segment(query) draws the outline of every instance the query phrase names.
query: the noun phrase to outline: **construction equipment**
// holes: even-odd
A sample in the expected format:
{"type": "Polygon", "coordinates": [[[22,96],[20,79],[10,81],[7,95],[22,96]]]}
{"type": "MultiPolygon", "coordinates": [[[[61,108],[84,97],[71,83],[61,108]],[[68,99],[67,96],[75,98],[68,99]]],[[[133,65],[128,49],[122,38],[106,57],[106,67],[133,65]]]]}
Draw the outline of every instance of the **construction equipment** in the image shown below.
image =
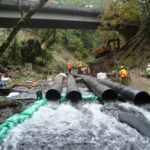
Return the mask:
{"type": "Polygon", "coordinates": [[[120,39],[118,38],[114,39],[109,39],[107,42],[106,46],[103,46],[99,48],[94,51],[94,54],[96,54],[96,58],[102,57],[103,56],[108,53],[112,51],[119,51],[120,49],[120,39]]]}

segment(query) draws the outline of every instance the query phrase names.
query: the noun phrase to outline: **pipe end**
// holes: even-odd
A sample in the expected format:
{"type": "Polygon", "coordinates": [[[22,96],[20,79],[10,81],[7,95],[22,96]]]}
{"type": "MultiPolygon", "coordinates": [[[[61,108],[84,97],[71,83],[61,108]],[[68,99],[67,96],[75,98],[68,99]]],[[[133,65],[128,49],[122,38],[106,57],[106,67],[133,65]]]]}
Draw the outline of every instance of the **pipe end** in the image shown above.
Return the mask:
{"type": "Polygon", "coordinates": [[[54,89],[51,89],[47,91],[45,97],[47,98],[45,99],[52,100],[56,100],[60,99],[61,95],[60,96],[60,92],[58,92],[58,91],[54,89]]]}
{"type": "Polygon", "coordinates": [[[150,96],[147,92],[143,91],[142,91],[138,93],[137,94],[134,99],[134,103],[137,104],[143,104],[150,103],[150,96]]]}
{"type": "Polygon", "coordinates": [[[105,91],[102,95],[102,99],[107,100],[107,101],[110,100],[111,101],[112,100],[116,100],[117,99],[117,95],[116,92],[111,89],[109,89],[105,91]]]}
{"type": "Polygon", "coordinates": [[[66,97],[66,98],[71,100],[73,102],[77,102],[82,99],[82,96],[80,92],[76,91],[72,91],[68,93],[66,97]]]}

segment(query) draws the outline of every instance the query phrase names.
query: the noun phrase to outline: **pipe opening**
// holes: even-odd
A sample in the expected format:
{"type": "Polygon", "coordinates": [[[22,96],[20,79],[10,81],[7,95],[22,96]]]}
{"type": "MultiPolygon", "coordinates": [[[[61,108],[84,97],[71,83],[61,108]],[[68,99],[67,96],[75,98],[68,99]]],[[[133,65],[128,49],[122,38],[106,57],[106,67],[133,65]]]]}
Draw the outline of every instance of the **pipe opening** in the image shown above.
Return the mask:
{"type": "Polygon", "coordinates": [[[150,97],[148,93],[143,91],[141,92],[140,92],[135,96],[134,100],[135,104],[141,104],[150,103],[150,97]]]}
{"type": "Polygon", "coordinates": [[[107,100],[113,100],[117,99],[117,95],[116,92],[110,89],[106,90],[102,95],[102,99],[107,100]]]}
{"type": "Polygon", "coordinates": [[[72,91],[67,94],[67,99],[69,99],[73,102],[77,102],[82,99],[82,96],[80,92],[74,91],[72,91]]]}
{"type": "Polygon", "coordinates": [[[46,98],[49,100],[56,100],[60,99],[61,95],[60,94],[57,90],[53,89],[49,89],[51,90],[48,90],[46,94],[46,98]]]}

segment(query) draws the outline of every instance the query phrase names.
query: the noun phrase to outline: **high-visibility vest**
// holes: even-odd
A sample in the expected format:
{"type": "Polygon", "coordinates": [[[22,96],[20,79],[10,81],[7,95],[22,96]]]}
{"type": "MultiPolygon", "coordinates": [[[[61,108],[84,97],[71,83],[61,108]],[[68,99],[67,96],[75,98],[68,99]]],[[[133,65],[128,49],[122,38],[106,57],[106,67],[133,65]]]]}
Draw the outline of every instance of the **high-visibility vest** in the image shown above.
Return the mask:
{"type": "Polygon", "coordinates": [[[149,66],[146,70],[148,76],[149,74],[150,76],[150,68],[149,66]]]}
{"type": "Polygon", "coordinates": [[[124,69],[123,68],[120,72],[120,77],[122,78],[127,77],[127,71],[124,69]]]}
{"type": "Polygon", "coordinates": [[[68,62],[68,69],[72,69],[72,63],[70,62],[68,62]]]}
{"type": "Polygon", "coordinates": [[[89,73],[91,72],[89,66],[87,69],[88,74],[89,73]]]}
{"type": "Polygon", "coordinates": [[[78,61],[77,65],[78,69],[80,67],[82,67],[82,62],[80,61],[78,61]]]}

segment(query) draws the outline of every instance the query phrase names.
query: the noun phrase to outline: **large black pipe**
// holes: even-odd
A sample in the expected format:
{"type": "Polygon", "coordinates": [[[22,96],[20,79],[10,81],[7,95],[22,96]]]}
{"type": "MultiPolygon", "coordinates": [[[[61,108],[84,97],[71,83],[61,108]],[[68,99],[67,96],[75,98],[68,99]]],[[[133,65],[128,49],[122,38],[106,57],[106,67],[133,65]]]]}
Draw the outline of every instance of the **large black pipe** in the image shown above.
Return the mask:
{"type": "Polygon", "coordinates": [[[91,76],[86,75],[82,75],[74,74],[76,76],[80,77],[84,80],[86,85],[98,96],[102,98],[104,100],[112,100],[117,99],[117,95],[115,91],[112,89],[104,85],[99,83],[96,78],[95,78],[91,76]]]}
{"type": "Polygon", "coordinates": [[[129,125],[134,128],[141,133],[141,134],[150,138],[150,123],[145,121],[140,118],[138,118],[138,117],[125,112],[122,112],[121,114],[120,112],[118,116],[120,121],[128,124],[129,125]]]}
{"type": "Polygon", "coordinates": [[[67,94],[66,98],[71,100],[73,102],[77,102],[82,99],[82,96],[77,86],[74,78],[73,75],[69,74],[68,77],[67,92],[67,94]]]}
{"type": "Polygon", "coordinates": [[[113,89],[117,92],[119,93],[124,97],[129,99],[130,100],[134,101],[135,104],[140,104],[149,103],[150,101],[150,97],[148,93],[144,91],[141,91],[137,89],[124,85],[123,85],[119,83],[117,83],[107,79],[104,80],[98,79],[99,82],[107,86],[108,86],[113,89]]]}
{"type": "Polygon", "coordinates": [[[61,76],[57,76],[54,81],[50,89],[46,92],[46,96],[45,97],[49,100],[56,100],[60,99],[61,95],[62,87],[63,79],[64,77],[60,75],[61,76]]]}

